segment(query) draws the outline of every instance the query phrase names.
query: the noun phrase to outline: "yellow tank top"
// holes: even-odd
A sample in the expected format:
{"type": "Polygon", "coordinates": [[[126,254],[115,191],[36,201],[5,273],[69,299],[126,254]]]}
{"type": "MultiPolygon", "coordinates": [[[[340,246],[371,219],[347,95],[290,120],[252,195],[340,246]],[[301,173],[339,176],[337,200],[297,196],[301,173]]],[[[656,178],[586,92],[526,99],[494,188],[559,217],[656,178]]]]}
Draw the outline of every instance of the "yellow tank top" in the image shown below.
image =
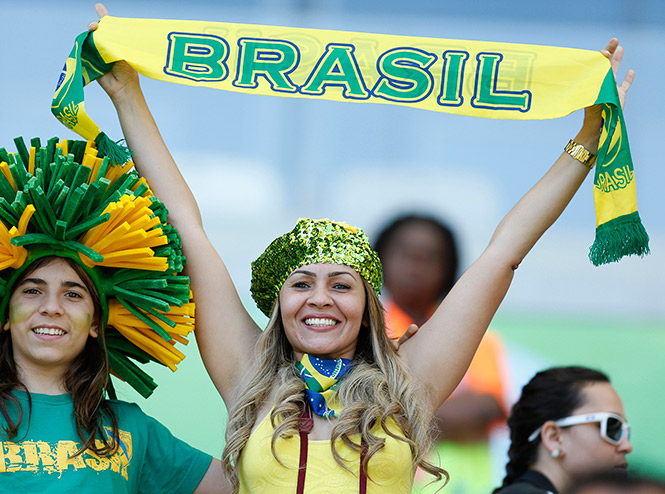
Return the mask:
{"type": "MultiPolygon", "coordinates": [[[[297,485],[298,465],[300,450],[300,439],[298,434],[288,439],[278,439],[275,446],[277,455],[286,468],[274,458],[271,451],[271,441],[274,430],[270,424],[270,412],[251,435],[241,455],[239,465],[240,494],[295,494],[297,485]]],[[[346,463],[351,472],[344,469],[333,458],[329,440],[309,440],[305,485],[305,494],[359,494],[359,455],[338,440],[337,450],[346,463]]],[[[367,494],[411,494],[414,473],[410,448],[405,442],[397,440],[387,435],[379,425],[372,432],[386,439],[385,446],[370,458],[368,468],[367,494]]],[[[388,421],[387,426],[391,431],[398,432],[400,428],[392,421],[388,421]]],[[[359,438],[351,438],[357,442],[359,438]]]]}

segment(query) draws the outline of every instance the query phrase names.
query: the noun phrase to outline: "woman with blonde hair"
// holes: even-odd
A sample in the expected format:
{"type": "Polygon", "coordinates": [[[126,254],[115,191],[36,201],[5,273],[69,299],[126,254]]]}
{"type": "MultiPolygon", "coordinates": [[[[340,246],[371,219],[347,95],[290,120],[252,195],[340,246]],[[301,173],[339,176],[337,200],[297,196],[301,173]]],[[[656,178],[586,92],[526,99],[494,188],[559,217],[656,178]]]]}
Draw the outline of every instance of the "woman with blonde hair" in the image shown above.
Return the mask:
{"type": "MultiPolygon", "coordinates": [[[[169,207],[171,220],[181,233],[197,305],[197,339],[206,368],[230,412],[223,463],[235,492],[409,493],[417,465],[439,478],[447,473],[424,460],[429,447],[428,426],[433,413],[455,388],[465,372],[479,342],[510,285],[514,271],[538,239],[559,216],[589,172],[590,167],[564,152],[543,179],[515,206],[498,227],[487,249],[462,277],[426,324],[396,352],[385,334],[382,309],[378,299],[382,276],[380,264],[362,231],[348,225],[327,220],[300,220],[292,231],[276,239],[252,265],[252,295],[260,309],[271,317],[265,332],[260,329],[245,310],[223,262],[205,234],[196,202],[163,142],[140,89],[136,72],[125,62],[117,62],[109,73],[98,80],[116,107],[127,143],[138,167],[169,207]]],[[[601,127],[600,107],[587,108],[583,126],[574,140],[595,154],[601,127]]],[[[615,38],[608,43],[605,53],[617,70],[622,53],[615,38]]],[[[630,71],[618,90],[623,98],[634,76],[630,71]]],[[[107,11],[98,5],[100,17],[107,11]]]]}

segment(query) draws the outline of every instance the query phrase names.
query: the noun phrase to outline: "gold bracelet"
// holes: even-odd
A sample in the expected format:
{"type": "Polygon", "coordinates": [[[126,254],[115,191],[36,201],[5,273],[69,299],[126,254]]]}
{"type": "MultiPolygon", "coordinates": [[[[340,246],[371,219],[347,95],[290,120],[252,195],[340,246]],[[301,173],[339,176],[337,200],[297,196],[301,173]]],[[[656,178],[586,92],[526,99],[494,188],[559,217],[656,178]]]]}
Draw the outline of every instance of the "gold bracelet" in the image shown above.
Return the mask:
{"type": "Polygon", "coordinates": [[[591,169],[595,166],[595,158],[597,157],[582,145],[577,143],[571,139],[565,147],[564,150],[566,152],[578,161],[591,169]]]}

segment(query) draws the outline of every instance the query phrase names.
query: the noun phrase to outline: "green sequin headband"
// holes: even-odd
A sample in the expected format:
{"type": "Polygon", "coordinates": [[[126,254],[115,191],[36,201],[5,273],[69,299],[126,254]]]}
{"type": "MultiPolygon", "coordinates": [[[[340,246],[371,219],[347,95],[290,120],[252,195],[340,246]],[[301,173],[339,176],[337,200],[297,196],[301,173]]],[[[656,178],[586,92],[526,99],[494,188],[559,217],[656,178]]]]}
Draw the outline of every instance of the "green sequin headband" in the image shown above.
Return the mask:
{"type": "Polygon", "coordinates": [[[22,138],[16,138],[16,154],[0,147],[0,320],[4,320],[13,285],[23,271],[36,259],[53,255],[72,259],[84,268],[95,284],[100,296],[105,327],[105,339],[111,372],[127,382],[146,398],[157,387],[152,378],[137,365],[155,361],[173,369],[185,357],[176,347],[176,342],[186,344],[186,336],[194,329],[194,312],[188,277],[180,275],[185,263],[178,232],[168,224],[166,208],[151,192],[146,182],[133,168],[133,163],[114,164],[108,157],[99,156],[94,142],[51,139],[43,146],[37,137],[27,147],[22,138]]]}
{"type": "Polygon", "coordinates": [[[370,245],[366,234],[361,230],[345,223],[328,220],[300,219],[293,230],[274,240],[257,260],[252,263],[252,271],[251,294],[259,309],[269,317],[282,285],[293,270],[306,265],[319,263],[342,264],[355,269],[370,285],[376,293],[380,294],[383,278],[380,260],[370,245]]]}

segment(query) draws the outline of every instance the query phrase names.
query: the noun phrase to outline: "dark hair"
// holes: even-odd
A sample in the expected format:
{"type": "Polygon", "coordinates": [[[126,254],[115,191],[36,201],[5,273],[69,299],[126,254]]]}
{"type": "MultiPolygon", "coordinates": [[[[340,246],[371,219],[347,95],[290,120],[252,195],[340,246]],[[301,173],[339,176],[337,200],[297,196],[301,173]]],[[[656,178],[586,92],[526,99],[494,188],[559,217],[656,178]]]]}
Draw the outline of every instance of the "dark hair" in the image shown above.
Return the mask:
{"type": "MultiPolygon", "coordinates": [[[[115,440],[119,436],[117,417],[104,395],[115,396],[109,374],[108,359],[105,345],[100,296],[94,283],[86,271],[72,259],[56,256],[46,256],[35,261],[24,271],[14,284],[15,287],[24,279],[40,267],[45,266],[57,259],[63,260],[74,270],[84,283],[93,300],[94,312],[93,322],[99,329],[98,341],[89,337],[83,350],[72,362],[63,379],[64,388],[72,394],[77,432],[83,444],[75,455],[79,455],[88,449],[99,455],[109,456],[114,454],[119,446],[115,440]],[[105,417],[111,422],[112,436],[109,440],[104,432],[102,421],[105,417]],[[98,446],[96,440],[100,440],[102,445],[98,446]]],[[[0,331],[0,411],[6,422],[3,432],[9,440],[16,437],[24,415],[23,409],[17,398],[11,392],[16,389],[27,391],[29,408],[28,421],[29,423],[32,404],[30,394],[25,385],[20,381],[13,355],[11,331],[0,331]],[[15,422],[9,413],[7,403],[12,401],[18,412],[15,422]]]]}
{"type": "Polygon", "coordinates": [[[433,216],[415,213],[402,215],[397,217],[381,230],[378,234],[373,246],[382,261],[388,245],[392,240],[395,234],[399,229],[410,224],[418,223],[430,226],[436,230],[441,236],[448,249],[445,249],[442,261],[448,270],[448,275],[442,284],[442,291],[439,295],[439,299],[447,294],[457,280],[459,265],[459,252],[456,240],[455,235],[450,227],[442,221],[433,216]]]}
{"type": "Polygon", "coordinates": [[[624,472],[611,471],[608,470],[600,472],[596,472],[574,483],[566,492],[566,494],[577,494],[584,491],[589,488],[597,487],[606,488],[614,488],[613,492],[629,493],[638,491],[643,492],[642,489],[651,488],[657,491],[665,494],[665,483],[653,478],[631,475],[624,472]]]}
{"type": "Polygon", "coordinates": [[[571,366],[546,369],[536,374],[523,388],[520,398],[514,405],[507,421],[510,431],[511,442],[508,454],[509,458],[503,483],[495,492],[511,484],[529,468],[536,460],[539,438],[530,442],[527,437],[549,420],[556,420],[568,416],[583,403],[581,389],[588,384],[600,382],[609,382],[608,376],[599,371],[583,367],[571,366]]]}

